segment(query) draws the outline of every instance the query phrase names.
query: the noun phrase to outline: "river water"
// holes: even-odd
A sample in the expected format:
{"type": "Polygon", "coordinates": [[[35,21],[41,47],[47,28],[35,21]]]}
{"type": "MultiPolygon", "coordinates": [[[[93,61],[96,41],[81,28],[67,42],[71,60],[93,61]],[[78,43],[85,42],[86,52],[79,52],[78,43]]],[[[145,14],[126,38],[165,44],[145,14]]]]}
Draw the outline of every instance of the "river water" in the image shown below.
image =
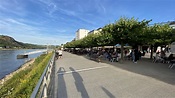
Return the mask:
{"type": "Polygon", "coordinates": [[[1,79],[6,75],[16,70],[28,60],[34,58],[35,58],[42,54],[43,52],[32,54],[29,55],[28,58],[22,59],[17,59],[17,55],[20,54],[28,53],[29,52],[38,51],[38,49],[26,49],[22,50],[0,50],[0,79],[1,79]]]}

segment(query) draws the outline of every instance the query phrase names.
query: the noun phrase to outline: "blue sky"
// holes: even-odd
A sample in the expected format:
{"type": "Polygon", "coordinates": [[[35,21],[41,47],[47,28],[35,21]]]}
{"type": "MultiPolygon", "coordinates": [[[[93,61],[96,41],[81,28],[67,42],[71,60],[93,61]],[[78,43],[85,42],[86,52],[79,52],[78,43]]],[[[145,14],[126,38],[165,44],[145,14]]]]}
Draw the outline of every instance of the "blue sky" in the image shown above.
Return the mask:
{"type": "Polygon", "coordinates": [[[146,19],[147,20],[152,19],[151,25],[153,23],[172,21],[175,20],[175,9],[174,11],[175,0],[0,0],[0,35],[7,35],[12,37],[21,42],[36,44],[48,44],[59,45],[63,43],[69,42],[75,38],[75,33],[78,29],[82,28],[90,30],[97,29],[106,25],[107,24],[112,23],[119,19],[119,18],[124,16],[129,18],[134,17],[140,20],[146,19]]]}

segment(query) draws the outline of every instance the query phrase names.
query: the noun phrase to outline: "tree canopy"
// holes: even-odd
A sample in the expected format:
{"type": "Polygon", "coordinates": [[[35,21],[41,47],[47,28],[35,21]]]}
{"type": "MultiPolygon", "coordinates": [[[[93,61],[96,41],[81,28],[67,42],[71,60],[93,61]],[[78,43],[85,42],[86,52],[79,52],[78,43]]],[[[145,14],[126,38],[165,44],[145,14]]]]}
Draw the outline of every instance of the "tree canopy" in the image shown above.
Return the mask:
{"type": "Polygon", "coordinates": [[[103,30],[98,32],[100,33],[94,34],[90,34],[84,38],[79,40],[72,41],[65,44],[64,47],[75,48],[81,48],[103,46],[115,45],[119,43],[119,44],[124,43],[122,44],[126,44],[126,43],[132,46],[139,45],[156,45],[154,44],[163,45],[168,44],[175,40],[175,30],[174,30],[167,24],[155,24],[151,26],[148,25],[151,20],[146,20],[138,21],[140,20],[133,18],[135,17],[129,18],[123,17],[113,23],[106,25],[101,29],[103,30]]]}

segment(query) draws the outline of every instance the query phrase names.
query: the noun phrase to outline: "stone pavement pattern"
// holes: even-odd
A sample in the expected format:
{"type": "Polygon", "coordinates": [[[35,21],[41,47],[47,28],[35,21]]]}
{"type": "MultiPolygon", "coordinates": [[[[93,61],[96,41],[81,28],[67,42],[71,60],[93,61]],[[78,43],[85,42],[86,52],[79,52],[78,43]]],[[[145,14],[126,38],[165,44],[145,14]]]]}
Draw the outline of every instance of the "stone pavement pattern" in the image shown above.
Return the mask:
{"type": "Polygon", "coordinates": [[[156,64],[146,61],[140,61],[136,64],[132,63],[131,61],[127,61],[122,64],[115,62],[112,63],[107,61],[100,63],[90,60],[83,56],[80,56],[72,54],[65,52],[63,52],[63,58],[56,61],[55,70],[55,74],[54,89],[52,95],[51,94],[49,98],[103,98],[175,98],[175,70],[173,69],[168,69],[166,64],[156,64]]]}

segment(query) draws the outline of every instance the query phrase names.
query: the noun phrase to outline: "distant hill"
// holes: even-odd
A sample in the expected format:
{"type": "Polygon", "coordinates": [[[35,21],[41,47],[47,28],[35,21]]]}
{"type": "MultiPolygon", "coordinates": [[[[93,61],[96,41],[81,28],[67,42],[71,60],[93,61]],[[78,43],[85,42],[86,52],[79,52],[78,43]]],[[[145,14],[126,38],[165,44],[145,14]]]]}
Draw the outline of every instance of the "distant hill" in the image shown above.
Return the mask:
{"type": "Polygon", "coordinates": [[[3,48],[26,48],[30,49],[28,48],[32,49],[45,48],[47,47],[42,45],[37,45],[25,43],[19,42],[17,41],[13,38],[9,36],[1,35],[0,36],[0,47],[3,48]]]}

